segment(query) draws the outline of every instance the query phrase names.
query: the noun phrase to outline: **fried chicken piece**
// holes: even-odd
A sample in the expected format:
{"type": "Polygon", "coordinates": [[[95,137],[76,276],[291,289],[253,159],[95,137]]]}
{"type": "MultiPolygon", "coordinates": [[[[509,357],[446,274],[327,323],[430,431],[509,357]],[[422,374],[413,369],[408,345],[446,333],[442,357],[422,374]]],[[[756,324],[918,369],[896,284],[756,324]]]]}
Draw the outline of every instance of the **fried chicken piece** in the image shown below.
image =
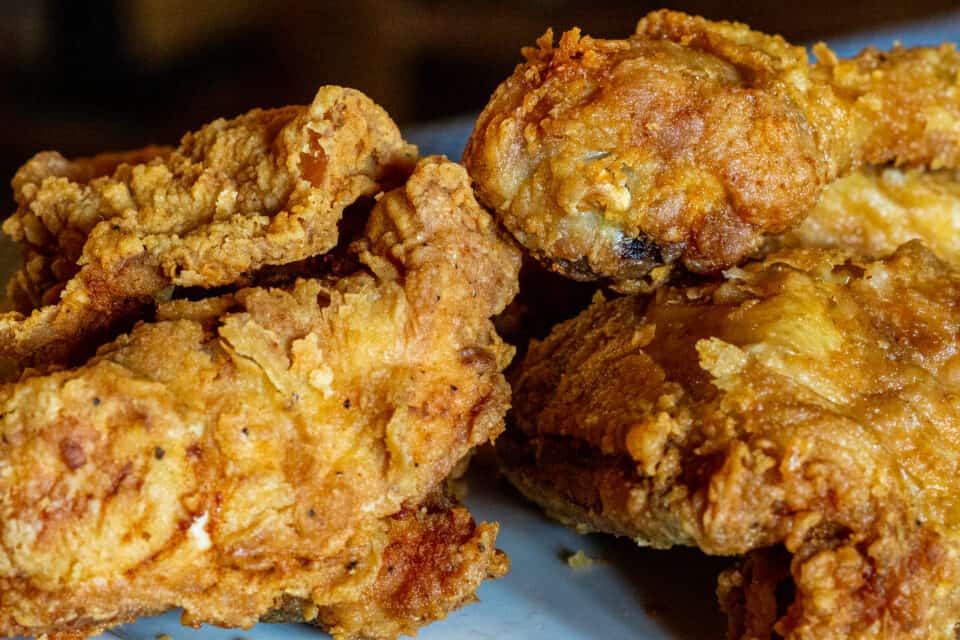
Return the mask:
{"type": "MultiPolygon", "coordinates": [[[[953,640],[960,606],[960,275],[915,240],[885,259],[874,261],[823,250],[788,250],[725,273],[723,280],[661,288],[655,295],[599,300],[577,318],[559,325],[545,341],[533,343],[514,377],[514,417],[518,427],[497,441],[506,473],[518,488],[556,518],[583,531],[605,531],[657,547],[693,545],[712,555],[737,555],[782,544],[792,556],[790,572],[797,596],[774,628],[783,638],[916,638],[953,640]]],[[[760,612],[770,608],[753,595],[748,608],[760,612]]]]}
{"type": "Polygon", "coordinates": [[[363,268],[348,277],[301,279],[288,288],[250,288],[218,297],[160,304],[154,322],[145,322],[103,347],[83,366],[42,374],[32,370],[0,392],[0,634],[76,638],[173,607],[183,607],[185,623],[247,627],[291,598],[306,600],[338,637],[394,637],[468,599],[471,586],[506,569],[492,546],[495,528],[466,526],[463,512],[409,518],[470,450],[501,432],[510,390],[501,372],[514,352],[497,335],[490,320],[516,294],[520,255],[474,198],[465,169],[438,157],[421,161],[404,187],[381,196],[355,249],[363,268]],[[418,562],[429,575],[443,575],[434,599],[415,575],[418,562]]]}
{"type": "Polygon", "coordinates": [[[952,46],[919,49],[867,50],[852,60],[840,61],[822,44],[816,50],[819,62],[811,66],[804,49],[736,23],[715,22],[663,10],[641,20],[633,37],[622,40],[600,40],[567,31],[554,48],[550,31],[524,52],[526,60],[495,92],[478,121],[463,155],[481,201],[492,209],[520,242],[549,267],[577,280],[605,279],[622,292],[643,290],[664,281],[664,266],[678,263],[695,272],[715,272],[734,265],[757,249],[766,235],[787,231],[812,210],[824,186],[864,162],[955,168],[960,160],[960,98],[957,90],[960,56],[952,46]]]}
{"type": "Polygon", "coordinates": [[[830,185],[825,191],[818,205],[798,227],[780,236],[770,237],[768,249],[787,247],[818,247],[844,250],[858,255],[880,257],[892,254],[901,243],[918,238],[942,259],[954,265],[960,265],[960,182],[954,171],[905,170],[893,167],[864,167],[830,185]]]}
{"type": "Polygon", "coordinates": [[[137,316],[173,286],[213,287],[231,284],[263,266],[289,263],[327,252],[337,242],[337,224],[345,207],[365,196],[371,196],[408,174],[416,157],[415,147],[406,143],[385,111],[358,91],[330,86],[321,88],[310,106],[252,111],[233,120],[218,120],[184,137],[177,150],[159,148],[71,161],[54,152],[39,153],[19,171],[12,182],[19,209],[4,224],[4,231],[27,248],[28,262],[16,279],[14,293],[22,308],[26,300],[43,305],[28,316],[13,314],[0,316],[0,354],[24,364],[40,364],[87,356],[84,346],[111,332],[121,319],[137,316]]]}

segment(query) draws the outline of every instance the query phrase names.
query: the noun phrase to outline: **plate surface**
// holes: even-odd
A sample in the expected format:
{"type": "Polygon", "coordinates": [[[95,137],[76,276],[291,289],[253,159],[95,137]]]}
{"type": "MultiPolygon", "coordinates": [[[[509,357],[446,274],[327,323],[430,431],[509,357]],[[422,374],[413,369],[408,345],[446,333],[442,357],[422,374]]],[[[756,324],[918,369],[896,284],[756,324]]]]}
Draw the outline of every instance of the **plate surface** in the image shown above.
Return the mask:
{"type": "MultiPolygon", "coordinates": [[[[714,600],[715,576],[729,561],[706,557],[692,550],[656,551],[638,548],[628,541],[597,535],[582,536],[550,521],[526,503],[487,464],[474,464],[468,476],[469,491],[465,500],[477,519],[502,522],[498,545],[512,558],[511,574],[496,582],[483,584],[479,592],[480,602],[466,607],[420,631],[421,640],[535,639],[568,640],[606,639],[679,640],[722,637],[726,626],[714,600]],[[563,558],[578,549],[596,560],[591,569],[573,570],[563,558]]],[[[205,627],[197,631],[180,626],[177,611],[116,629],[110,634],[129,640],[154,640],[159,634],[168,634],[176,640],[277,640],[321,640],[327,636],[305,625],[260,625],[249,631],[205,627]]],[[[908,46],[960,40],[960,11],[929,20],[850,36],[830,42],[840,55],[851,55],[869,44],[887,49],[896,38],[908,46]]],[[[420,146],[422,155],[440,153],[457,160],[473,124],[474,115],[407,129],[406,137],[420,146]]]]}

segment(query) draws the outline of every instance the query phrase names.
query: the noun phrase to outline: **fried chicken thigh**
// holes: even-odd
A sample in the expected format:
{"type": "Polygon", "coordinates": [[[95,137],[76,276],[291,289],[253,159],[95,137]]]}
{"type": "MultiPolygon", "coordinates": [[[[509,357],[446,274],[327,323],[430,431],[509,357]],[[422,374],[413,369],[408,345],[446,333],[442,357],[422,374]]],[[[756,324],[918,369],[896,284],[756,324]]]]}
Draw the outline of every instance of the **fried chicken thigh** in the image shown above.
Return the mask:
{"type": "Polygon", "coordinates": [[[785,548],[789,556],[779,565],[756,556],[754,565],[724,576],[724,605],[738,620],[731,627],[735,638],[771,638],[774,631],[786,639],[899,638],[954,640],[960,603],[960,275],[915,240],[883,260],[858,259],[838,251],[793,248],[726,272],[722,279],[663,287],[653,295],[597,300],[577,318],[558,325],[546,340],[532,344],[513,381],[515,429],[497,441],[505,469],[514,484],[553,516],[584,531],[605,531],[657,547],[693,544],[709,554],[738,555],[761,549],[785,548]],[[776,586],[791,583],[796,595],[785,610],[778,610],[776,586]]]}
{"type": "Polygon", "coordinates": [[[807,216],[827,184],[864,162],[954,168],[960,160],[960,95],[957,91],[960,55],[951,47],[865,51],[852,60],[839,60],[822,44],[815,51],[819,62],[811,64],[804,49],[736,23],[715,22],[663,10],[641,20],[634,35],[625,40],[600,40],[569,31],[553,47],[551,31],[524,52],[526,61],[498,88],[480,117],[463,155],[482,202],[491,208],[520,242],[542,262],[576,280],[605,280],[620,291],[639,291],[664,280],[664,265],[680,263],[693,272],[716,272],[738,263],[758,248],[765,236],[785,231],[807,216]]]}
{"type": "MultiPolygon", "coordinates": [[[[362,267],[350,276],[302,278],[283,288],[256,287],[194,301],[179,299],[159,304],[155,319],[100,347],[95,357],[80,366],[51,372],[30,371],[0,392],[0,634],[76,638],[174,607],[184,608],[184,623],[248,627],[264,616],[315,620],[339,638],[391,638],[414,629],[468,600],[481,580],[504,574],[507,561],[493,546],[497,525],[475,525],[464,510],[435,495],[447,474],[476,445],[493,439],[502,429],[510,390],[501,372],[514,352],[497,335],[490,320],[516,293],[520,255],[475,200],[464,169],[441,158],[421,160],[406,185],[380,197],[354,250],[362,267]]],[[[297,232],[291,240],[291,255],[316,238],[297,232]]],[[[292,208],[290,224],[304,232],[305,210],[292,208]]],[[[187,256],[142,249],[140,255],[187,256]]],[[[365,190],[373,180],[355,176],[365,190]]]]}
{"type": "Polygon", "coordinates": [[[337,243],[337,225],[346,206],[400,182],[411,170],[417,151],[403,139],[385,111],[356,90],[324,86],[309,106],[253,111],[232,120],[218,120],[184,137],[177,149],[156,148],[71,161],[54,152],[39,153],[18,172],[12,183],[19,209],[4,223],[4,231],[25,247],[27,262],[13,282],[13,293],[23,312],[0,316],[0,355],[15,359],[21,366],[87,356],[83,345],[110,335],[121,320],[132,318],[168,295],[170,287],[214,287],[232,284],[262,267],[289,263],[326,252],[337,243]]]}

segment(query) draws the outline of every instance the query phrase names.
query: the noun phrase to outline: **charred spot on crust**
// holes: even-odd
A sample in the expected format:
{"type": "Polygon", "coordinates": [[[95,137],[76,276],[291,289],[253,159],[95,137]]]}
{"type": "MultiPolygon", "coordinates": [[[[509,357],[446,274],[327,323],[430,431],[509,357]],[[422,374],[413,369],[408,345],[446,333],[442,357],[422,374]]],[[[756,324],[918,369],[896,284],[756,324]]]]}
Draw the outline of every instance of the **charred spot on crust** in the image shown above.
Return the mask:
{"type": "Polygon", "coordinates": [[[617,256],[622,260],[616,274],[605,274],[595,271],[585,255],[573,260],[543,256],[539,256],[540,263],[548,270],[579,282],[616,281],[623,279],[630,280],[641,280],[654,268],[663,264],[673,262],[682,254],[682,244],[670,244],[662,247],[646,237],[632,238],[624,237],[616,245],[617,256]]]}
{"type": "Polygon", "coordinates": [[[617,249],[620,256],[626,260],[637,262],[651,263],[651,265],[662,264],[663,258],[659,245],[654,242],[645,236],[631,238],[625,237],[618,242],[617,249]]]}

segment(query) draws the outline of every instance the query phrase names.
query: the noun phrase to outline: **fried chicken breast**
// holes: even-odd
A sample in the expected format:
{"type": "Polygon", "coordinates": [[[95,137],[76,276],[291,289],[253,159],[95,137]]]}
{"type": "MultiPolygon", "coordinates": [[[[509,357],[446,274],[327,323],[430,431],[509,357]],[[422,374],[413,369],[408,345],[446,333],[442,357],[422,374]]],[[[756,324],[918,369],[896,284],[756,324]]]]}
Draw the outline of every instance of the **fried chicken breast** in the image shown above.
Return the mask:
{"type": "Polygon", "coordinates": [[[604,280],[623,292],[638,291],[663,281],[663,266],[679,263],[694,272],[716,272],[739,263],[758,248],[766,235],[780,233],[799,223],[815,205],[824,187],[862,163],[956,168],[960,155],[960,99],[956,86],[960,57],[953,47],[865,51],[852,60],[839,60],[823,45],[816,48],[817,64],[811,64],[804,49],[736,23],[715,22],[664,10],[641,19],[634,35],[621,41],[583,37],[577,29],[564,34],[554,48],[550,31],[523,54],[527,59],[495,92],[478,121],[462,157],[476,183],[478,196],[533,255],[552,268],[576,280],[604,280]]]}
{"type": "Polygon", "coordinates": [[[501,438],[497,445],[510,481],[553,516],[584,531],[605,531],[657,547],[693,544],[709,554],[736,555],[782,546],[789,554],[781,569],[796,595],[778,612],[776,571],[728,574],[722,589],[726,608],[751,625],[732,625],[735,638],[843,638],[954,639],[960,601],[960,274],[915,240],[883,260],[860,259],[838,251],[794,248],[725,272],[723,278],[664,287],[652,295],[597,300],[577,318],[558,325],[544,342],[534,342],[513,378],[515,430],[501,438]]]}
{"type": "Polygon", "coordinates": [[[464,510],[431,496],[470,449],[497,436],[509,403],[509,388],[501,372],[514,352],[497,335],[490,319],[516,294],[520,254],[475,200],[464,168],[440,158],[422,160],[404,186],[380,197],[354,250],[362,267],[350,276],[302,278],[283,288],[256,287],[194,301],[179,299],[160,304],[154,319],[105,344],[83,365],[51,372],[27,371],[17,382],[0,386],[0,634],[76,638],[176,606],[184,609],[184,623],[248,627],[270,611],[299,611],[341,638],[393,638],[469,600],[479,581],[504,574],[507,560],[493,547],[496,525],[474,525],[464,510]]]}
{"type": "Polygon", "coordinates": [[[253,111],[232,120],[218,120],[184,137],[177,149],[156,148],[71,161],[54,152],[40,153],[19,170],[12,183],[19,209],[3,224],[4,231],[26,248],[28,260],[15,281],[15,296],[22,308],[28,299],[37,308],[0,316],[0,354],[22,364],[38,364],[85,356],[84,344],[109,336],[120,319],[135,317],[169,292],[169,287],[213,287],[232,284],[263,266],[289,263],[326,252],[337,243],[337,225],[346,206],[403,180],[416,158],[416,148],[406,143],[385,111],[358,91],[331,86],[321,88],[310,106],[253,111]]]}

